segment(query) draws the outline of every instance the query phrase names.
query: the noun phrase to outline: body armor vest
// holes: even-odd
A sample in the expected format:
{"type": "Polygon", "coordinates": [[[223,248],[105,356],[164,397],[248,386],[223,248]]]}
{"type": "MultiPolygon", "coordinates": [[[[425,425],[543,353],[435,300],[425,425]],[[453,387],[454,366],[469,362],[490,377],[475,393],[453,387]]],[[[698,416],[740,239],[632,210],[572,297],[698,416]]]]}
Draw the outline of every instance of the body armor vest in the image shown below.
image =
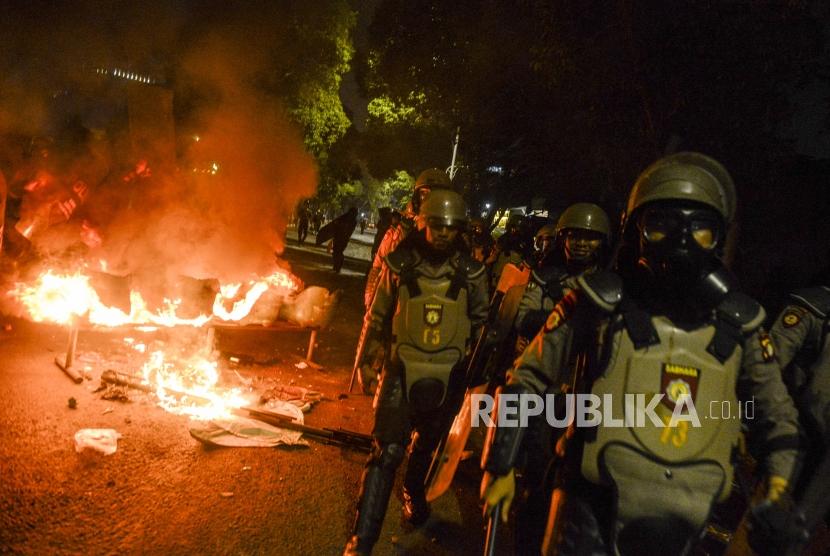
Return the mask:
{"type": "Polygon", "coordinates": [[[450,275],[436,279],[417,275],[403,282],[399,290],[397,309],[392,321],[393,339],[393,353],[403,365],[404,373],[403,377],[407,398],[422,409],[437,408],[445,398],[450,375],[453,369],[463,358],[471,331],[467,305],[467,290],[463,287],[454,287],[454,277],[450,275]]]}
{"type": "MultiPolygon", "coordinates": [[[[627,408],[630,420],[617,427],[600,425],[593,440],[585,442],[581,466],[584,477],[595,484],[615,483],[617,490],[618,523],[622,526],[633,521],[673,516],[682,520],[693,530],[699,530],[704,524],[716,499],[724,500],[730,492],[732,481],[732,452],[740,434],[740,419],[735,391],[743,351],[739,345],[723,363],[707,351],[716,331],[714,323],[689,331],[677,327],[666,317],[650,317],[660,342],[637,350],[626,327],[613,333],[610,358],[604,372],[594,383],[591,391],[606,403],[603,394],[611,394],[611,416],[621,419],[627,408]],[[700,424],[697,428],[689,421],[679,421],[669,426],[676,400],[685,395],[691,396],[700,424]],[[638,423],[633,411],[636,398],[625,394],[643,394],[646,405],[657,394],[664,395],[654,411],[662,423],[659,427],[646,415],[638,423]],[[730,406],[731,418],[722,418],[721,407],[730,406]],[[717,408],[714,417],[710,416],[710,403],[717,408]]],[[[678,413],[683,416],[691,413],[690,404],[686,403],[678,413]]]]}

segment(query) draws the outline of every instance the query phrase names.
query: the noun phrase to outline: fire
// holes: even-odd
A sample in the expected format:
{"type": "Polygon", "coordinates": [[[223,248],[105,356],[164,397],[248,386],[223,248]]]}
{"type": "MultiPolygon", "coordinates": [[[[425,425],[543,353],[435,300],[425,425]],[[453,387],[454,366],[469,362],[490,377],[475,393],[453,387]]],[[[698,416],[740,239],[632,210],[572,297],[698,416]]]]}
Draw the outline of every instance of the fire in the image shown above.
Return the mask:
{"type": "Polygon", "coordinates": [[[34,285],[17,284],[15,288],[10,293],[25,305],[32,319],[37,322],[42,322],[46,321],[61,324],[69,324],[76,318],[87,314],[96,303],[100,303],[97,295],[89,283],[89,277],[78,273],[71,275],[61,275],[53,274],[50,270],[40,275],[34,285]]]}
{"type": "Polygon", "coordinates": [[[238,388],[222,389],[217,387],[219,376],[217,363],[197,356],[181,361],[174,361],[162,351],[154,351],[142,368],[142,377],[148,382],[156,386],[156,393],[161,407],[173,413],[189,415],[192,419],[207,420],[217,418],[231,418],[233,409],[251,404],[251,400],[247,400],[238,388]],[[193,400],[193,404],[188,404],[189,398],[193,400]]]}
{"type": "Polygon", "coordinates": [[[152,312],[139,291],[130,291],[130,310],[128,314],[120,308],[104,305],[90,283],[90,277],[79,271],[73,274],[58,274],[49,270],[44,272],[31,284],[18,283],[9,294],[21,302],[32,319],[37,322],[50,322],[58,324],[69,324],[79,317],[87,317],[90,323],[99,326],[116,327],[130,324],[151,325],[164,327],[183,326],[202,327],[215,317],[225,321],[237,321],[247,316],[264,293],[272,289],[279,295],[294,293],[302,288],[302,283],[288,272],[278,271],[269,276],[249,281],[247,290],[243,298],[236,299],[242,287],[241,283],[221,285],[213,303],[213,315],[202,315],[192,318],[181,317],[177,314],[183,300],[164,298],[164,307],[152,312]],[[232,302],[231,308],[227,309],[228,302],[232,302]]]}
{"type": "Polygon", "coordinates": [[[241,282],[221,286],[214,302],[213,309],[214,316],[226,321],[238,321],[248,315],[253,307],[265,292],[272,288],[279,294],[293,293],[301,288],[299,281],[288,273],[278,272],[258,280],[251,280],[248,284],[249,288],[242,299],[236,299],[242,286],[241,282]],[[232,309],[228,310],[226,304],[233,300],[232,309]]]}
{"type": "MultiPolygon", "coordinates": [[[[212,315],[200,315],[194,318],[185,318],[178,315],[182,299],[164,299],[162,308],[152,311],[139,291],[130,291],[130,312],[103,304],[90,282],[90,277],[79,271],[72,274],[59,274],[50,270],[42,273],[30,284],[19,283],[8,293],[20,302],[34,321],[69,325],[84,317],[93,325],[112,327],[137,324],[136,330],[151,331],[159,327],[189,326],[202,327],[214,318],[237,321],[248,315],[258,300],[267,292],[271,291],[276,295],[285,295],[302,290],[302,283],[288,272],[278,271],[269,276],[250,280],[242,296],[243,283],[222,284],[214,300],[212,315]]],[[[217,363],[198,355],[185,358],[173,356],[157,350],[150,353],[141,370],[142,378],[154,387],[161,407],[170,412],[187,415],[196,419],[230,418],[233,409],[251,404],[239,389],[218,387],[219,373],[217,363]]],[[[124,340],[135,351],[145,354],[149,351],[146,344],[127,336],[124,340]]],[[[106,268],[106,261],[101,261],[101,267],[106,268]]]]}

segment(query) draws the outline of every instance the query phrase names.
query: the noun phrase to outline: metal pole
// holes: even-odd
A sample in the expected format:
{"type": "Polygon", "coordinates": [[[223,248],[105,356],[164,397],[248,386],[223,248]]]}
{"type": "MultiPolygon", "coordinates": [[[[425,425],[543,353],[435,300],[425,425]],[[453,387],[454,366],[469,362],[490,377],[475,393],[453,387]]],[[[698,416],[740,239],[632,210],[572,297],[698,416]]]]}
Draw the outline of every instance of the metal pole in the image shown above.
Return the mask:
{"type": "Polygon", "coordinates": [[[317,328],[312,328],[310,336],[309,343],[307,350],[306,359],[310,364],[312,362],[312,358],[317,336],[317,328]]]}
{"type": "Polygon", "coordinates": [[[77,343],[79,328],[77,319],[73,318],[70,326],[68,343],[65,358],[62,362],[60,356],[55,358],[55,364],[60,368],[76,383],[81,383],[83,378],[73,367],[74,360],[77,343]]]}
{"type": "Polygon", "coordinates": [[[455,164],[457,155],[457,151],[459,143],[460,137],[460,126],[458,126],[456,132],[455,139],[453,145],[453,149],[451,163],[450,167],[448,169],[448,173],[450,180],[453,180],[457,172],[457,169],[455,164]]]}

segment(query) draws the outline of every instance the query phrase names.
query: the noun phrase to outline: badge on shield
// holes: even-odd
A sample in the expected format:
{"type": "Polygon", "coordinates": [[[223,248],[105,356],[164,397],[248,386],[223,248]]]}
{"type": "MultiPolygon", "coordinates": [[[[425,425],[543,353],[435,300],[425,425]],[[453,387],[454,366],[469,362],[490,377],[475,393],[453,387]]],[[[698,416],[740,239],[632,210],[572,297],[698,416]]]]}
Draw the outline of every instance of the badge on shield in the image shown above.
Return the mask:
{"type": "Polygon", "coordinates": [[[431,303],[424,304],[424,323],[429,327],[435,327],[441,324],[443,313],[443,305],[431,303]]]}
{"type": "Polygon", "coordinates": [[[664,395],[662,402],[666,406],[673,411],[680,398],[686,396],[691,396],[692,402],[696,402],[696,397],[701,370],[693,367],[668,363],[664,363],[662,367],[661,376],[661,391],[664,395]]]}

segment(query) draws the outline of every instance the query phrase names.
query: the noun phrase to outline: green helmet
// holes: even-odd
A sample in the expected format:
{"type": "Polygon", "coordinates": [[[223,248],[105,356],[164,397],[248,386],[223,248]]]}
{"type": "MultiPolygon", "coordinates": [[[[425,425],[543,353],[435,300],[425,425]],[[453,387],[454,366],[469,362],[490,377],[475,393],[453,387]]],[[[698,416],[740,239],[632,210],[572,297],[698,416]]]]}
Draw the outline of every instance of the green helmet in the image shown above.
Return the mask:
{"type": "Polygon", "coordinates": [[[725,168],[717,161],[705,155],[694,152],[682,152],[659,159],[644,170],[635,183],[628,199],[625,217],[626,222],[635,210],[647,203],[663,200],[688,200],[704,204],[719,212],[728,226],[734,218],[736,207],[736,196],[735,187],[731,177],[725,168]]]}
{"type": "Polygon", "coordinates": [[[556,227],[556,234],[566,229],[578,229],[599,232],[605,236],[606,241],[610,240],[611,231],[608,217],[603,209],[596,205],[591,203],[577,203],[570,206],[562,213],[557,222],[556,227]]]}
{"type": "Polygon", "coordinates": [[[535,239],[546,237],[554,238],[558,230],[555,224],[549,223],[544,225],[538,229],[535,235],[535,239]]]}
{"type": "Polygon", "coordinates": [[[437,189],[431,191],[421,206],[419,215],[427,224],[437,221],[446,226],[465,226],[467,222],[467,207],[461,195],[450,189],[437,189]]]}
{"type": "Polygon", "coordinates": [[[449,176],[444,171],[437,168],[432,168],[423,171],[418,177],[415,182],[414,189],[416,192],[420,189],[426,187],[432,189],[451,189],[452,187],[449,176]]]}

